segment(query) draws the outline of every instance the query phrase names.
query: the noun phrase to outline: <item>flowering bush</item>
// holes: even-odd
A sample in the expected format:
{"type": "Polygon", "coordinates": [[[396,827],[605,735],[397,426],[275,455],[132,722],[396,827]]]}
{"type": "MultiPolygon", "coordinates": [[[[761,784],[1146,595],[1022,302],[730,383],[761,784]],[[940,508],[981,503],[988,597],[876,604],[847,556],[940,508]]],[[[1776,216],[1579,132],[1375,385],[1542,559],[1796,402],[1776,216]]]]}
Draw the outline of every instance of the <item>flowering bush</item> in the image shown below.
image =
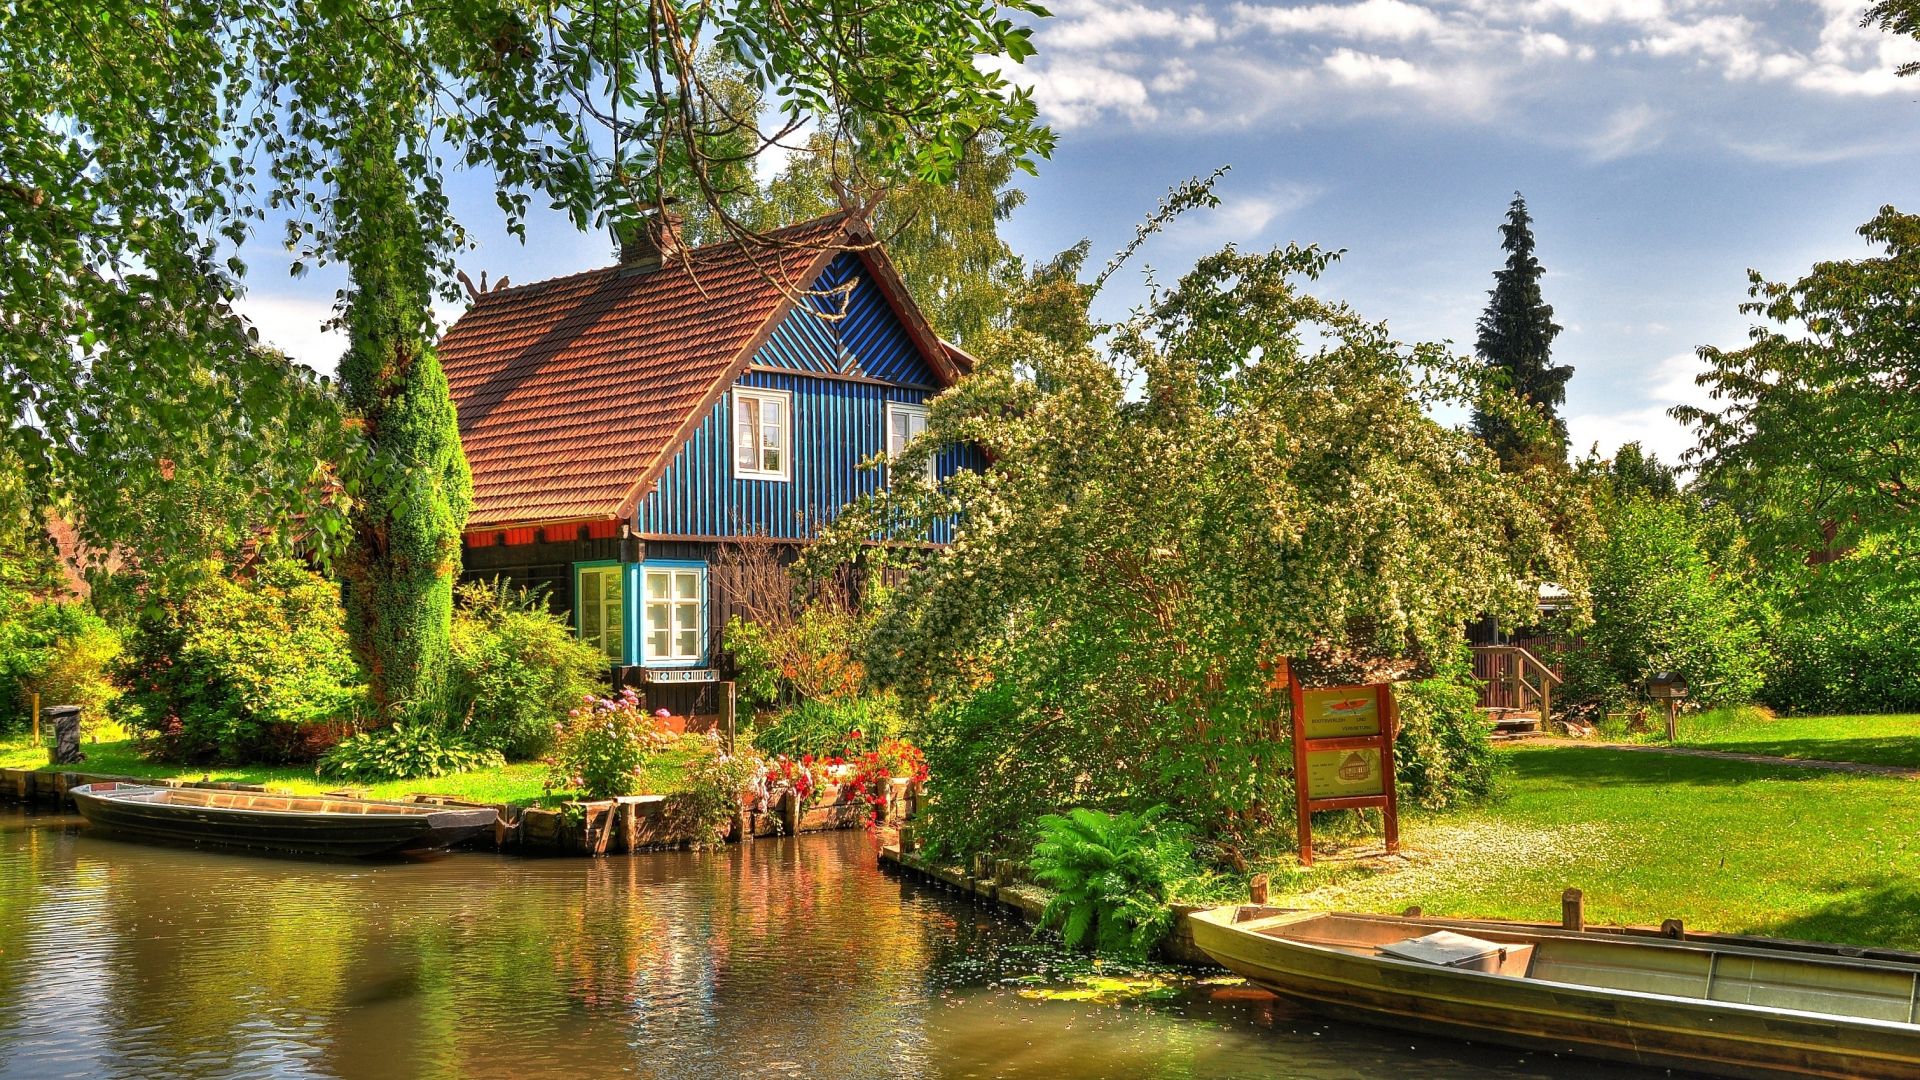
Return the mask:
{"type": "Polygon", "coordinates": [[[880,741],[876,753],[892,777],[903,777],[918,782],[923,782],[928,778],[929,772],[924,754],[919,747],[902,738],[890,738],[880,741]]]}
{"type": "Polygon", "coordinates": [[[756,790],[763,774],[763,762],[753,753],[727,753],[716,732],[705,735],[687,735],[679,737],[678,746],[689,758],[686,768],[687,787],[679,803],[698,847],[723,841],[734,819],[760,791],[756,790]]]}
{"type": "Polygon", "coordinates": [[[592,799],[638,793],[641,771],[654,757],[677,740],[656,718],[643,711],[636,691],[629,687],[614,698],[585,697],[582,706],[571,711],[566,721],[556,726],[555,752],[546,760],[550,770],[546,783],[547,790],[579,790],[592,799]]]}
{"type": "Polygon", "coordinates": [[[761,761],[753,792],[756,800],[763,809],[772,810],[783,796],[790,792],[797,797],[800,813],[804,814],[818,802],[829,780],[826,764],[807,754],[796,760],[781,754],[761,761]]]}

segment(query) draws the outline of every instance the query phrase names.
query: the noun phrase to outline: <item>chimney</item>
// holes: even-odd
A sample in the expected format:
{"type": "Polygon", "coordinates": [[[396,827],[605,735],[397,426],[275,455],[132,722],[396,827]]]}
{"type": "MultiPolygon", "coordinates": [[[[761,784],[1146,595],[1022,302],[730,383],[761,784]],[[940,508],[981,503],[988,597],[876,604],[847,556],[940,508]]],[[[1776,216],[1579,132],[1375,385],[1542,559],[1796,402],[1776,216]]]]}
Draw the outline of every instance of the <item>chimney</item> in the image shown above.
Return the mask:
{"type": "Polygon", "coordinates": [[[623,227],[616,226],[616,235],[620,238],[619,262],[622,267],[649,271],[658,269],[667,260],[676,256],[681,249],[683,217],[669,205],[665,210],[656,210],[623,227]]]}

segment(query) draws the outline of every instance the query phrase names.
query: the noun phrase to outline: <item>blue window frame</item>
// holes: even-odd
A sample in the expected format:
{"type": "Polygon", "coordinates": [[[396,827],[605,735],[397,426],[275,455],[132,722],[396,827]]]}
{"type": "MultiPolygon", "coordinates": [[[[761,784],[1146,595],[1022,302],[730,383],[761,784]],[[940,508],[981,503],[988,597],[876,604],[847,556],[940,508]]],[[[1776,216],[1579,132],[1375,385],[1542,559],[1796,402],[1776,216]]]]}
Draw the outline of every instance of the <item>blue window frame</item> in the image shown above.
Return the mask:
{"type": "Polygon", "coordinates": [[[701,561],[651,560],[638,565],[638,640],[641,662],[648,667],[702,667],[707,661],[708,623],[707,565],[701,561]]]}
{"type": "Polygon", "coordinates": [[[617,563],[613,560],[594,563],[574,563],[574,633],[604,656],[611,665],[632,665],[637,650],[634,629],[634,589],[636,585],[636,563],[617,563]]]}

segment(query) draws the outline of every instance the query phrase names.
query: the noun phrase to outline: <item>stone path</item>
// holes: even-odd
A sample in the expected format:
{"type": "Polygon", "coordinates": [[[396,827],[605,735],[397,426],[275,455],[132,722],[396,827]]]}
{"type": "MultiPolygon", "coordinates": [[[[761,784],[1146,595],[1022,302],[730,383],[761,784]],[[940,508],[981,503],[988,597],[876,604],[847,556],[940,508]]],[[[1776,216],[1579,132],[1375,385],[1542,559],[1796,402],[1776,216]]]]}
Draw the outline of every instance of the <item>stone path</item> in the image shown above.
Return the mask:
{"type": "Polygon", "coordinates": [[[1586,746],[1617,750],[1709,758],[1765,765],[1785,766],[1862,774],[1891,776],[1909,779],[1920,779],[1920,769],[1844,761],[1793,758],[1664,745],[1569,741],[1567,745],[1586,746]]]}

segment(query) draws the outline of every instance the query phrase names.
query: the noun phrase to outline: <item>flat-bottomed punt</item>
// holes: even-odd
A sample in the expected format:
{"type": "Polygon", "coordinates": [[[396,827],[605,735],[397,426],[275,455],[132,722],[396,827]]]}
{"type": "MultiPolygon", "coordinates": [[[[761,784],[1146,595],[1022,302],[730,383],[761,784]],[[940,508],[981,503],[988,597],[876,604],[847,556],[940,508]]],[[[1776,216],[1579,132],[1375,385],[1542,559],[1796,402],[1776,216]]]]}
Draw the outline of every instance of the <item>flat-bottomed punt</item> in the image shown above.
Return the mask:
{"type": "Polygon", "coordinates": [[[112,783],[76,786],[68,791],[82,815],[94,825],[120,833],[184,842],[216,844],[301,854],[357,856],[424,852],[443,848],[493,828],[499,816],[492,808],[457,808],[367,800],[295,796],[112,783]]]}
{"type": "Polygon", "coordinates": [[[1920,1078],[1920,955],[1723,935],[1675,938],[1638,930],[1574,931],[1518,923],[1293,911],[1239,904],[1194,913],[1190,918],[1195,944],[1223,966],[1314,1010],[1361,1022],[1505,1045],[1733,1077],[1920,1078]]]}

